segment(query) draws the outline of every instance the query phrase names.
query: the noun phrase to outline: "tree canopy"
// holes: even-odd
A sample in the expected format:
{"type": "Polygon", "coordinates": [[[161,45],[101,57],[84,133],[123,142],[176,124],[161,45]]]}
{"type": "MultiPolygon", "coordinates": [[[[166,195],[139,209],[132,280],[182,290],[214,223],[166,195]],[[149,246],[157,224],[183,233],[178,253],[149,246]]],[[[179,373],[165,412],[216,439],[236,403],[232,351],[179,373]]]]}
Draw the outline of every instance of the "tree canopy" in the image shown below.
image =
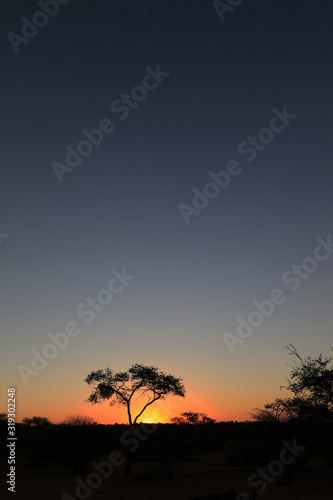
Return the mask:
{"type": "Polygon", "coordinates": [[[34,416],[30,418],[29,417],[25,417],[22,421],[23,424],[32,427],[38,427],[50,425],[52,424],[48,418],[44,417],[36,416],[34,416]]]}
{"type": "Polygon", "coordinates": [[[285,421],[294,419],[317,422],[322,421],[333,422],[333,367],[332,365],[333,357],[325,358],[321,354],[316,358],[307,357],[303,359],[292,344],[291,344],[286,346],[290,355],[294,357],[289,378],[287,378],[287,385],[283,387],[291,392],[294,396],[287,398],[276,398],[274,402],[266,404],[263,409],[256,408],[251,415],[255,420],[262,421],[285,421]]]}
{"type": "Polygon", "coordinates": [[[171,418],[171,422],[177,424],[177,425],[186,424],[191,424],[195,425],[202,424],[211,424],[216,422],[215,420],[209,417],[205,414],[204,413],[192,412],[183,412],[185,413],[181,413],[181,415],[177,417],[171,418]]]}
{"type": "Polygon", "coordinates": [[[110,405],[124,405],[127,409],[129,424],[136,424],[138,419],[149,406],[160,399],[164,399],[170,395],[184,397],[186,391],[181,379],[169,374],[168,375],[161,371],[156,367],[139,364],[135,364],[130,367],[128,371],[116,373],[108,367],[102,370],[93,371],[86,377],[85,382],[93,386],[94,390],[86,401],[95,404],[110,400],[110,405]],[[132,404],[136,396],[146,396],[146,402],[140,411],[133,420],[132,415],[132,404]]]}

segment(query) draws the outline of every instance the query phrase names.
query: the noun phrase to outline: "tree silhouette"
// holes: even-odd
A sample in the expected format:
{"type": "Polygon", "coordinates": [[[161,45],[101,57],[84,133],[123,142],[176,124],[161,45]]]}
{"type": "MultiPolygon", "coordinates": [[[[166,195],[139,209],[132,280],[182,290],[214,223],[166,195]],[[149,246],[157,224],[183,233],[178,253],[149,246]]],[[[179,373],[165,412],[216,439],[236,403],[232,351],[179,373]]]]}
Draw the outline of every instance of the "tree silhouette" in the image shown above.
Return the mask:
{"type": "Polygon", "coordinates": [[[191,424],[195,425],[202,424],[209,424],[217,422],[203,413],[193,412],[183,412],[185,413],[181,413],[181,415],[177,417],[171,418],[171,422],[177,424],[177,425],[186,424],[191,424]]]}
{"type": "Polygon", "coordinates": [[[36,427],[47,426],[52,425],[52,424],[48,418],[44,417],[36,416],[34,416],[30,418],[29,417],[25,417],[22,421],[23,424],[32,427],[36,427]]]}
{"type": "Polygon", "coordinates": [[[68,415],[63,421],[59,422],[64,425],[76,426],[89,425],[97,425],[98,421],[93,417],[85,415],[77,414],[71,414],[73,415],[68,415]]]}
{"type": "Polygon", "coordinates": [[[292,392],[293,396],[289,398],[276,398],[274,402],[266,404],[263,409],[256,408],[251,415],[256,421],[279,421],[298,420],[318,422],[333,422],[333,366],[330,366],[333,360],[333,357],[325,358],[321,354],[315,359],[310,357],[302,358],[299,354],[294,346],[291,344],[286,347],[290,355],[296,358],[291,366],[290,378],[287,378],[288,385],[281,386],[292,392]]]}
{"type": "Polygon", "coordinates": [[[101,403],[106,400],[110,400],[110,405],[126,405],[129,424],[136,424],[138,419],[149,406],[159,399],[165,399],[167,396],[172,395],[183,397],[185,396],[185,389],[181,379],[164,373],[155,367],[139,364],[135,364],[130,367],[128,371],[115,373],[109,367],[103,370],[93,371],[86,377],[85,382],[94,387],[94,390],[86,401],[94,404],[101,403]],[[148,399],[140,411],[133,420],[131,406],[136,396],[144,396],[148,399]]]}
{"type": "Polygon", "coordinates": [[[319,423],[324,424],[333,422],[333,369],[331,365],[333,358],[323,358],[322,353],[315,359],[310,357],[302,358],[293,345],[289,344],[286,348],[294,358],[291,368],[290,378],[287,378],[287,385],[283,387],[292,392],[293,396],[289,398],[276,398],[274,402],[265,405],[263,409],[256,409],[251,415],[256,421],[288,421],[305,422],[310,424],[310,429],[321,429],[322,431],[314,444],[311,443],[291,465],[285,469],[279,479],[279,484],[287,484],[298,470],[305,465],[315,456],[333,448],[333,440],[331,432],[325,433],[326,424],[318,426],[319,423]]]}

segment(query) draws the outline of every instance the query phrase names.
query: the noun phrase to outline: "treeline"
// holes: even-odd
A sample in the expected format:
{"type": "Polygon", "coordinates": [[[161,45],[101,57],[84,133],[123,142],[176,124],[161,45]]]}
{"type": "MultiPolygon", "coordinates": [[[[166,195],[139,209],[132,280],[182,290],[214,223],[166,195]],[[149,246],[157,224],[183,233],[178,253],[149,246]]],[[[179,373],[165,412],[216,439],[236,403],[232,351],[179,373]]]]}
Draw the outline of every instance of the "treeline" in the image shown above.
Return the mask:
{"type": "MultiPolygon", "coordinates": [[[[75,473],[84,472],[89,464],[95,460],[101,459],[116,449],[126,456],[131,451],[132,461],[152,461],[157,462],[194,460],[203,452],[211,451],[222,452],[224,464],[229,466],[248,465],[254,466],[267,463],[279,455],[284,441],[293,442],[296,438],[298,444],[310,449],[318,449],[327,460],[332,462],[332,448],[325,448],[324,443],[333,443],[333,425],[328,423],[291,422],[225,422],[201,424],[159,424],[153,427],[145,434],[141,432],[142,439],[135,437],[140,435],[140,426],[87,424],[86,425],[56,424],[47,423],[40,425],[17,424],[17,452],[19,457],[34,467],[58,464],[65,466],[75,473]]],[[[7,455],[6,444],[2,442],[0,451],[2,456],[7,455]]],[[[1,429],[1,435],[5,435],[5,429],[1,429]]],[[[6,426],[3,421],[0,426],[6,426]]]]}

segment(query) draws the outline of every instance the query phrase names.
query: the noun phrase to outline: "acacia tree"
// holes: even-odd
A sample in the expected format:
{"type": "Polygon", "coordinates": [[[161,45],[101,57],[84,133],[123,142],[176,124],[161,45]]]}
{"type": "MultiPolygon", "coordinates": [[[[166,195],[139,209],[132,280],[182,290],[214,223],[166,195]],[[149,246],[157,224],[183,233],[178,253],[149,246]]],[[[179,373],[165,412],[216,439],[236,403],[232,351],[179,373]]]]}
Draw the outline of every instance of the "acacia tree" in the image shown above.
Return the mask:
{"type": "MultiPolygon", "coordinates": [[[[274,402],[265,405],[263,409],[256,409],[251,415],[256,421],[288,421],[292,420],[315,423],[310,429],[318,429],[318,423],[333,423],[333,368],[332,364],[333,358],[324,358],[321,354],[315,359],[310,357],[302,358],[291,343],[287,347],[290,355],[294,357],[290,375],[287,379],[287,385],[283,386],[294,395],[286,399],[276,398],[274,402]]],[[[333,440],[332,433],[326,430],[332,427],[320,426],[321,431],[315,442],[304,450],[294,463],[285,469],[279,479],[279,484],[287,484],[298,470],[311,460],[318,453],[322,455],[331,466],[331,449],[333,449],[333,440]]]]}
{"type": "Polygon", "coordinates": [[[181,413],[181,415],[177,417],[171,418],[171,422],[178,425],[187,424],[191,424],[195,425],[202,424],[209,424],[216,423],[216,421],[205,414],[204,413],[192,412],[183,412],[185,413],[181,413]]]}
{"type": "Polygon", "coordinates": [[[262,421],[286,421],[295,419],[299,420],[312,421],[333,422],[333,366],[332,366],[333,357],[327,358],[323,358],[322,353],[315,359],[310,357],[302,358],[299,354],[294,346],[291,344],[286,347],[289,352],[295,358],[291,367],[290,378],[287,378],[287,385],[283,387],[290,391],[294,396],[284,399],[280,398],[276,398],[274,402],[266,404],[262,410],[257,408],[251,415],[255,420],[262,421]]]}
{"type": "Polygon", "coordinates": [[[44,417],[36,416],[34,416],[30,418],[29,417],[25,417],[22,421],[23,424],[32,427],[39,427],[52,425],[51,421],[48,418],[44,417]]]}
{"type": "Polygon", "coordinates": [[[128,371],[115,373],[109,368],[92,372],[86,377],[85,382],[94,387],[93,392],[86,401],[95,404],[110,400],[110,406],[117,405],[126,405],[129,424],[136,424],[138,419],[149,406],[160,399],[165,399],[167,396],[172,395],[183,397],[185,396],[185,389],[181,379],[164,373],[155,367],[139,364],[135,364],[130,367],[128,371]],[[138,396],[146,396],[146,402],[139,413],[133,419],[132,414],[132,406],[134,399],[138,396]]]}

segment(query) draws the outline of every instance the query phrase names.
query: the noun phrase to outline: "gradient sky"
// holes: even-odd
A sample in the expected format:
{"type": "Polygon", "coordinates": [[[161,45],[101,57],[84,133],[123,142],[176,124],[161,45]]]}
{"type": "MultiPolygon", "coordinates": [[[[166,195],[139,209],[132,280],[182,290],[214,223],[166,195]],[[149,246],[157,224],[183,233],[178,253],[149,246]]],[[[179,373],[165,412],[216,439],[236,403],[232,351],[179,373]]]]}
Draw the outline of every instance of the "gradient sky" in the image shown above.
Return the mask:
{"type": "Polygon", "coordinates": [[[3,0],[1,7],[2,93],[0,232],[9,236],[0,239],[1,361],[2,394],[0,411],[6,411],[6,386],[17,387],[17,418],[41,414],[56,422],[73,413],[87,413],[106,423],[126,421],[125,409],[89,405],[83,401],[91,392],[83,380],[91,370],[107,367],[124,371],[134,363],[149,364],[183,378],[188,393],[185,399],[173,398],[149,413],[151,419],[165,421],[183,411],[201,411],[219,420],[241,420],[249,418],[248,412],[280,395],[279,389],[288,374],[290,358],[283,346],[292,343],[303,356],[329,355],[332,344],[332,282],[333,256],[319,263],[318,269],[294,292],[281,279],[282,274],[312,255],[319,237],[326,239],[332,232],[332,212],[332,3],[321,1],[244,1],[221,21],[211,1],[170,0],[69,2],[15,54],[6,33],[21,34],[24,15],[30,20],[40,8],[34,0],[3,0]],[[82,130],[96,128],[103,117],[111,119],[115,128],[60,184],[51,165],[55,161],[64,163],[67,144],[74,148],[83,139],[82,130]],[[16,367],[21,364],[31,367],[32,348],[40,352],[49,341],[47,334],[62,332],[68,321],[76,321],[82,330],[47,367],[24,384],[16,367]],[[255,308],[252,302],[265,300],[276,287],[284,292],[286,299],[231,355],[222,334],[236,334],[238,316],[246,318],[255,308]],[[236,160],[243,170],[186,225],[178,207],[181,202],[191,206],[194,187],[202,192],[211,171],[224,171],[229,160],[236,160]],[[123,267],[136,278],[87,324],[76,312],[77,306],[107,286],[113,269],[120,272],[123,267]],[[142,83],[148,67],[171,73],[123,120],[109,108],[112,102],[142,83]],[[251,160],[237,151],[240,144],[270,125],[274,107],[281,112],[284,106],[297,117],[251,160]]]}

